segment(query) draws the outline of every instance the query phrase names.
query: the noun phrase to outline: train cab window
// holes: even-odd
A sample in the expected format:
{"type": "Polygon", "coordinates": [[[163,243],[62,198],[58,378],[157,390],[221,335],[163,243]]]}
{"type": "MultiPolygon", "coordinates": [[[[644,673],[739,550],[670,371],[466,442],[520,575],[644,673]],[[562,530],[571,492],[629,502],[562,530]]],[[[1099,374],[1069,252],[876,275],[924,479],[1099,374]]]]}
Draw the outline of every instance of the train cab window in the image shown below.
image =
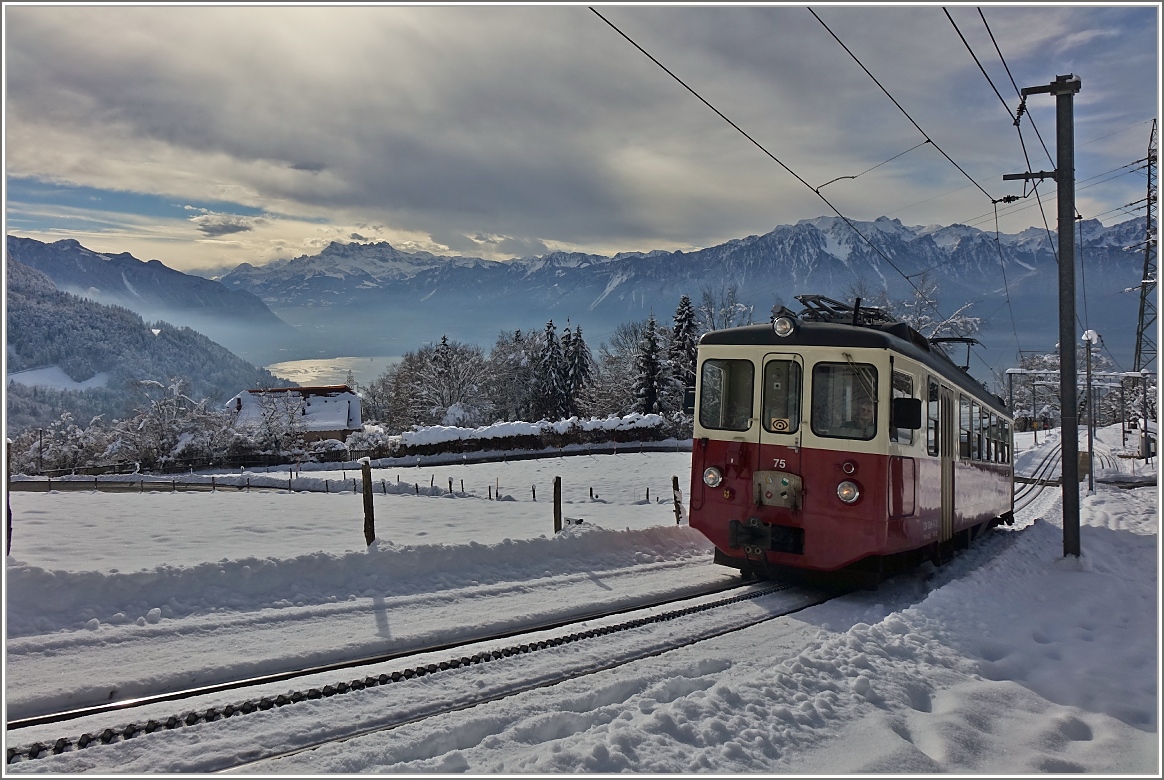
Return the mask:
{"type": "MultiPolygon", "coordinates": [[[[900,371],[894,371],[892,375],[892,398],[910,398],[914,397],[913,389],[914,385],[913,377],[900,371]]],[[[909,445],[913,443],[913,437],[914,433],[912,429],[892,427],[889,432],[891,441],[909,445]]]]}
{"type": "Polygon", "coordinates": [[[927,453],[932,456],[939,456],[939,434],[940,398],[939,384],[931,377],[928,381],[927,404],[928,409],[927,438],[927,453]]]}
{"type": "Polygon", "coordinates": [[[971,416],[970,401],[964,396],[960,396],[959,405],[959,458],[968,460],[971,456],[970,422],[971,416]]]}
{"type": "Polygon", "coordinates": [[[1001,428],[1000,432],[1001,438],[1001,455],[1000,462],[1006,464],[1010,463],[1010,456],[1011,438],[1010,423],[1004,419],[1000,421],[1001,428]]]}
{"type": "Polygon", "coordinates": [[[811,428],[814,434],[825,437],[871,440],[877,433],[877,370],[872,364],[842,363],[817,363],[813,369],[811,428]]]}
{"type": "Polygon", "coordinates": [[[762,420],[765,430],[775,433],[793,433],[799,428],[801,374],[800,365],[794,361],[786,360],[771,360],[764,365],[763,400],[763,415],[762,420]]]}
{"type": "Polygon", "coordinates": [[[753,410],[754,364],[749,360],[709,359],[702,364],[700,380],[700,397],[699,420],[702,428],[743,431],[749,428],[753,410]]]}

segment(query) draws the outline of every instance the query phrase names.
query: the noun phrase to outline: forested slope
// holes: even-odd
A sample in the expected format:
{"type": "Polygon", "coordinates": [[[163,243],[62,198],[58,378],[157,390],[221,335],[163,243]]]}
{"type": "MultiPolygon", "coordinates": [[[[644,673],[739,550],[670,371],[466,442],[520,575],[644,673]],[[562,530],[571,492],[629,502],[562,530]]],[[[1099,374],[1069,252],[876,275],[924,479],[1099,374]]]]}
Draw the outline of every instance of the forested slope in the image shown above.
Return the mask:
{"type": "Polygon", "coordinates": [[[108,375],[104,387],[81,390],[58,390],[8,382],[8,421],[10,433],[46,424],[68,411],[83,425],[94,415],[123,416],[145,399],[135,385],[139,380],[155,380],[166,383],[175,376],[187,380],[191,397],[225,401],[240,390],[256,386],[290,384],[250,364],[194,330],[161,322],[146,324],[138,314],[120,307],[103,305],[58,290],[47,276],[10,258],[7,267],[7,373],[57,365],[74,381],[82,382],[102,373],[108,375]]]}

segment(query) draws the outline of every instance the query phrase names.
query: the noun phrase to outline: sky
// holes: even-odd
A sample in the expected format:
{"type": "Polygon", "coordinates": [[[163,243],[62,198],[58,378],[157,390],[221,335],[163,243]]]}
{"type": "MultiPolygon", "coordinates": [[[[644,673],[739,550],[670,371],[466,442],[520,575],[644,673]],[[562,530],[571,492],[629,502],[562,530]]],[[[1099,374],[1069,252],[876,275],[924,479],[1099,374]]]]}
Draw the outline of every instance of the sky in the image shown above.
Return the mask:
{"type": "MultiPolygon", "coordinates": [[[[247,767],[263,774],[377,773],[837,775],[850,773],[1007,776],[1072,773],[1160,776],[1158,487],[1124,489],[1102,480],[1080,496],[1082,557],[1063,556],[1060,490],[1046,489],[1018,514],[1014,526],[999,528],[938,569],[929,564],[868,589],[808,607],[821,594],[795,588],[629,630],[336,696],[149,734],[8,765],[5,774],[213,772],[250,759],[410,718],[416,722],[247,767]]],[[[13,492],[13,546],[5,564],[5,701],[10,719],[167,690],[450,642],[733,583],[735,571],[711,563],[711,546],[697,530],[675,522],[668,496],[671,474],[689,485],[689,453],[625,453],[451,466],[374,464],[377,540],[364,546],[361,496],[335,489],[350,472],[302,469],[295,492],[222,490],[224,483],[281,481],[288,468],[218,474],[218,492],[23,492],[13,492]],[[546,496],[553,475],[562,476],[564,516],[584,519],[554,535],[546,496]],[[448,495],[446,479],[464,480],[464,490],[448,495]],[[493,486],[507,501],[487,500],[493,486]]],[[[516,637],[351,669],[4,732],[6,745],[17,748],[122,726],[392,672],[535,640],[516,637]]],[[[1155,476],[1157,465],[1112,457],[1122,446],[1119,425],[1098,432],[1098,478],[1155,476]]],[[[1015,434],[1015,470],[1029,475],[1053,447],[1059,431],[1015,434]]],[[[639,617],[638,612],[540,633],[546,639],[639,617]]],[[[740,594],[741,590],[699,598],[704,603],[740,594]]]]}
{"type": "MultiPolygon", "coordinates": [[[[1144,213],[1125,206],[1145,198],[1144,159],[1159,98],[1159,8],[1154,5],[1052,6],[950,5],[953,25],[939,5],[845,7],[828,4],[806,6],[666,7],[599,6],[565,5],[531,7],[88,6],[4,4],[6,232],[45,241],[74,238],[95,251],[124,251],[183,270],[220,270],[317,252],[332,241],[387,241],[398,248],[501,259],[572,250],[600,253],[701,248],[832,212],[814,188],[849,218],[896,217],[908,225],[964,223],[994,229],[994,199],[1024,190],[1000,176],[1029,169],[1012,120],[1019,87],[1048,84],[1059,74],[1075,73],[1083,83],[1075,99],[1078,211],[1109,224],[1144,213]],[[767,150],[773,160],[635,47],[630,38],[767,150]],[[984,77],[959,32],[991,78],[984,77]]],[[[1050,170],[1055,152],[1054,98],[1036,94],[1020,127],[1032,170],[1050,170]]],[[[1004,233],[1044,224],[1034,197],[999,207],[1004,233]]],[[[1048,219],[1054,226],[1054,186],[1039,188],[1048,219]]]]}

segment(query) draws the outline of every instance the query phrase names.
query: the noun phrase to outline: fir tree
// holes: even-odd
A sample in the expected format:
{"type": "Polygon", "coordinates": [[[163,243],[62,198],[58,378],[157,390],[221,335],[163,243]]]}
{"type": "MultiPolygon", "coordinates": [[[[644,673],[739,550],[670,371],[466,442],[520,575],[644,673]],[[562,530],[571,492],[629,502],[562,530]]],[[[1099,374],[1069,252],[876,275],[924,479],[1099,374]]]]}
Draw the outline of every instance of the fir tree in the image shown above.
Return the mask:
{"type": "Polygon", "coordinates": [[[568,329],[563,336],[563,351],[566,368],[567,407],[566,416],[577,416],[581,414],[582,399],[592,380],[593,372],[593,360],[588,347],[583,339],[580,326],[575,326],[575,331],[567,343],[568,329]]]}
{"type": "Polygon", "coordinates": [[[565,390],[562,379],[563,373],[563,359],[561,345],[558,339],[554,322],[550,320],[542,334],[541,348],[534,378],[535,391],[533,401],[533,410],[536,416],[555,420],[562,419],[565,409],[565,390]]]}
{"type": "Polygon", "coordinates": [[[697,328],[695,311],[689,296],[683,295],[676,310],[668,353],[672,376],[683,388],[694,385],[697,342],[696,332],[697,328]]]}
{"type": "Polygon", "coordinates": [[[636,374],[635,394],[637,411],[643,414],[660,413],[663,387],[665,376],[663,369],[657,326],[653,314],[651,314],[641,340],[635,364],[636,374]]]}

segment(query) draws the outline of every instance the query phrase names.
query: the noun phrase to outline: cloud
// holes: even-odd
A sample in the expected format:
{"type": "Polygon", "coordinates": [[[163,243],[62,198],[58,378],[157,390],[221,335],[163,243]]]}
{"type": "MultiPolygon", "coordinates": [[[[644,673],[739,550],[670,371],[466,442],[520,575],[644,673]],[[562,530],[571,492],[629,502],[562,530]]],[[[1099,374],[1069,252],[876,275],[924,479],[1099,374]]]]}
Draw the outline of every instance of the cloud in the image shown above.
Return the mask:
{"type": "MultiPolygon", "coordinates": [[[[708,245],[830,212],[827,205],[584,7],[145,7],[29,6],[7,8],[7,159],[9,175],[166,196],[179,203],[235,203],[305,221],[319,219],[342,233],[474,254],[519,255],[564,247],[600,252],[708,245]]],[[[609,7],[601,12],[813,186],[868,169],[923,140],[916,129],[803,7],[609,7]]],[[[939,7],[821,7],[817,12],[929,134],[996,198],[1006,192],[999,176],[1026,168],[1012,123],[939,7]]],[[[1155,56],[1156,8],[992,7],[984,11],[1015,76],[1035,85],[1071,68],[1085,80],[1077,129],[1080,177],[1142,157],[1146,139],[1119,134],[1091,147],[1082,144],[1155,114],[1155,56]],[[1119,33],[1119,57],[1113,56],[1110,41],[1095,30],[1119,33]],[[1053,57],[1056,40],[1076,43],[1053,57]]],[[[829,185],[829,200],[854,219],[897,216],[911,224],[964,222],[989,209],[989,201],[938,153],[922,148],[857,179],[829,185]]],[[[998,85],[1010,83],[973,8],[950,9],[998,85]]],[[[201,236],[274,234],[241,217],[202,212],[194,223],[201,236]]],[[[1031,116],[1053,137],[1053,101],[1031,102],[1031,116]]],[[[1143,196],[1113,192],[1114,206],[1143,196]]]]}
{"type": "Polygon", "coordinates": [[[200,232],[208,236],[215,237],[254,230],[256,218],[225,214],[206,213],[199,216],[190,217],[189,221],[195,224],[200,232]]]}
{"type": "Polygon", "coordinates": [[[353,232],[348,235],[350,240],[363,242],[368,240],[366,237],[357,232],[353,232]]]}

